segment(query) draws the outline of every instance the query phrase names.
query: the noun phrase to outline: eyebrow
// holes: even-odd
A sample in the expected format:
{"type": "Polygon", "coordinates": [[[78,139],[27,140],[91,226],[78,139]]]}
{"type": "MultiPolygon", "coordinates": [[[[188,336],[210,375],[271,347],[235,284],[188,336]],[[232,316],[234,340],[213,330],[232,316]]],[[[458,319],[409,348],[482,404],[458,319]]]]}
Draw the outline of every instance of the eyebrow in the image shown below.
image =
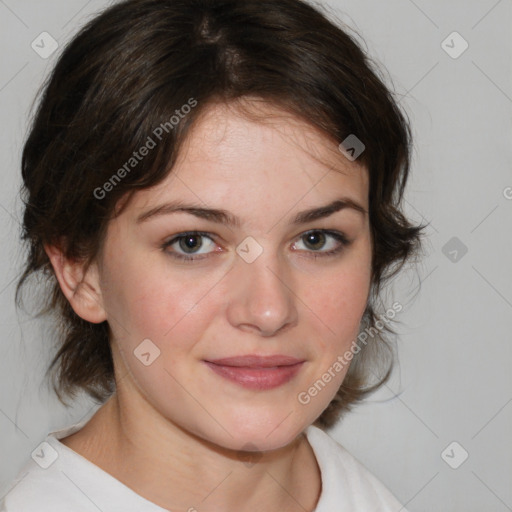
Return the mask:
{"type": "MultiPolygon", "coordinates": [[[[233,227],[239,228],[241,224],[240,219],[231,213],[223,209],[206,208],[196,205],[183,203],[182,201],[173,201],[155,207],[139,215],[136,220],[137,225],[157,216],[167,215],[178,212],[184,212],[195,216],[199,218],[233,227]]],[[[357,202],[347,197],[343,197],[335,200],[328,204],[299,212],[292,220],[293,225],[303,224],[325,218],[339,211],[346,209],[351,209],[360,213],[365,217],[367,214],[367,210],[357,202]]]]}

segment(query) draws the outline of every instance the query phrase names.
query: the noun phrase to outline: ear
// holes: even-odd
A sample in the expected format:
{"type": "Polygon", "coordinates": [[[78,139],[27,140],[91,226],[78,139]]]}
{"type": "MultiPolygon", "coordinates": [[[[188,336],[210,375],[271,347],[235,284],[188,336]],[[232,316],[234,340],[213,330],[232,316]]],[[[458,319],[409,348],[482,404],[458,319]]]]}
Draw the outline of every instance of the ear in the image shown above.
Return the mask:
{"type": "Polygon", "coordinates": [[[106,320],[106,314],[103,305],[98,268],[95,261],[85,270],[85,265],[83,262],[67,260],[60,248],[52,245],[44,245],[44,248],[51,262],[61,289],[63,293],[70,303],[75,313],[85,320],[94,323],[100,323],[106,320]]]}

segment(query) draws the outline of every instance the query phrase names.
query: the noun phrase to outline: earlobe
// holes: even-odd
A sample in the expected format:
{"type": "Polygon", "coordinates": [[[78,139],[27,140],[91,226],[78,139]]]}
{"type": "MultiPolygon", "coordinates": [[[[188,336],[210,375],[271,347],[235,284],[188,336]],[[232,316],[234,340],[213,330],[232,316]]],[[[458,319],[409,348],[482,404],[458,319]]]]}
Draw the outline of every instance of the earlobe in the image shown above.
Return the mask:
{"type": "Polygon", "coordinates": [[[75,312],[83,319],[92,323],[100,323],[106,320],[106,315],[104,310],[99,278],[98,268],[96,262],[93,262],[86,270],[83,262],[71,260],[67,259],[59,247],[51,245],[44,245],[45,251],[49,258],[62,291],[75,312]]]}

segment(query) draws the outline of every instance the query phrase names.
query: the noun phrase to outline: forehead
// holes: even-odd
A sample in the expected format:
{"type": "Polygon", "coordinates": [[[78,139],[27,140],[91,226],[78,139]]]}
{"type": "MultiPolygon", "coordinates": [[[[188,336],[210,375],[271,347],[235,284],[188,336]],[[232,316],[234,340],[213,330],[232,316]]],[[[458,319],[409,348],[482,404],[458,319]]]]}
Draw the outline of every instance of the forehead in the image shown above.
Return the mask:
{"type": "Polygon", "coordinates": [[[241,205],[254,199],[263,205],[263,194],[267,200],[272,197],[290,206],[294,198],[309,195],[312,202],[317,195],[329,198],[338,191],[351,194],[366,206],[368,193],[368,173],[364,166],[346,159],[339,150],[337,141],[304,120],[274,105],[254,99],[245,99],[235,104],[215,103],[208,106],[194,125],[183,145],[175,165],[167,177],[156,186],[136,192],[129,203],[134,214],[157,201],[171,198],[186,198],[202,203],[220,205],[226,202],[235,203],[237,196],[241,205]]]}

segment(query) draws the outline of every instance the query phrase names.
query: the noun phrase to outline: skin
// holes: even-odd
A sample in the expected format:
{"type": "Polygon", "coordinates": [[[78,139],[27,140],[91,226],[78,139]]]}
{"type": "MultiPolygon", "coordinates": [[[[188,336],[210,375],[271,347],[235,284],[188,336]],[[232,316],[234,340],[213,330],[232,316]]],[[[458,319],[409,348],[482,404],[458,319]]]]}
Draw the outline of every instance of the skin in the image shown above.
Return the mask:
{"type": "Polygon", "coordinates": [[[95,263],[86,270],[79,263],[65,260],[57,247],[46,247],[62,289],[78,315],[91,322],[108,321],[111,331],[117,390],[82,430],[61,441],[150,501],[170,510],[286,510],[313,510],[321,493],[321,478],[316,459],[303,432],[329,405],[347,372],[347,365],[305,406],[296,399],[300,392],[307,391],[350,346],[357,336],[370,289],[372,243],[368,215],[347,207],[325,218],[295,226],[290,221],[297,213],[347,196],[368,211],[368,171],[342,156],[334,142],[310,125],[270,105],[246,99],[246,105],[265,115],[265,122],[249,119],[232,106],[212,104],[192,131],[172,172],[158,186],[137,192],[119,217],[110,221],[104,248],[95,263]],[[246,354],[289,355],[306,360],[298,374],[283,386],[268,390],[248,390],[214,373],[203,361],[246,354]],[[137,224],[136,217],[157,205],[177,199],[203,207],[225,209],[240,218],[240,226],[227,226],[183,212],[157,216],[137,224]],[[200,230],[212,235],[196,241],[197,260],[187,263],[172,257],[171,253],[187,254],[178,242],[162,250],[162,245],[182,232],[200,230]],[[322,256],[323,252],[341,246],[331,235],[308,244],[307,231],[327,229],[344,233],[350,242],[336,255],[322,256]],[[264,251],[249,264],[235,250],[250,235],[264,251]],[[133,353],[145,338],[161,351],[147,367],[133,353]],[[244,458],[252,454],[254,465],[244,458]]]}

